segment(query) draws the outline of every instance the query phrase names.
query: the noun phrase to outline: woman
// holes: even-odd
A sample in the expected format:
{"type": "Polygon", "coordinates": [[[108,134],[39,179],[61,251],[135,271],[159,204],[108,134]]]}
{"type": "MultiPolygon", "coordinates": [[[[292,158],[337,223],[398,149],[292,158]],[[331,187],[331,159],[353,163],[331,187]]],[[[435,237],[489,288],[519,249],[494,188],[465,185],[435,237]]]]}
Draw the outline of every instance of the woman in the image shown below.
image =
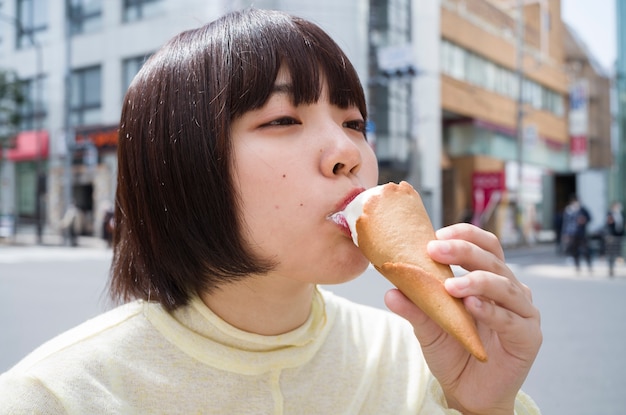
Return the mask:
{"type": "Polygon", "coordinates": [[[208,25],[176,36],[146,63],[128,90],[121,116],[118,157],[119,166],[111,289],[114,298],[128,302],[47,344],[0,378],[0,396],[20,411],[45,408],[52,413],[122,413],[429,414],[462,413],[539,413],[531,400],[519,391],[541,344],[538,310],[531,304],[530,293],[507,268],[496,237],[466,223],[443,229],[429,246],[429,254],[438,261],[460,265],[473,272],[445,283],[450,294],[462,298],[476,321],[490,357],[486,364],[476,361],[396,289],[385,296],[388,308],[405,318],[352,303],[317,288],[317,284],[336,284],[356,278],[369,264],[342,228],[328,218],[354,195],[377,183],[377,162],[365,135],[365,98],[355,70],[338,46],[315,24],[282,13],[254,9],[232,13],[208,25]]]}

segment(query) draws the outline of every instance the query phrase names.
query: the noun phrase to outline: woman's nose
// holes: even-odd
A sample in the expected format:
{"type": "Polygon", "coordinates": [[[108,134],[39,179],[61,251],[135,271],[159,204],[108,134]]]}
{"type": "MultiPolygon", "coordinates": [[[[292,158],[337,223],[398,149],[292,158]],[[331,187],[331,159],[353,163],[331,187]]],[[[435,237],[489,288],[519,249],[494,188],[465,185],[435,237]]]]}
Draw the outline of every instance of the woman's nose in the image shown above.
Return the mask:
{"type": "MultiPolygon", "coordinates": [[[[331,176],[355,174],[359,171],[362,163],[362,157],[361,150],[357,144],[354,137],[351,137],[340,125],[333,130],[327,143],[323,150],[322,167],[324,174],[331,176]]],[[[365,138],[359,138],[361,141],[365,138]]]]}

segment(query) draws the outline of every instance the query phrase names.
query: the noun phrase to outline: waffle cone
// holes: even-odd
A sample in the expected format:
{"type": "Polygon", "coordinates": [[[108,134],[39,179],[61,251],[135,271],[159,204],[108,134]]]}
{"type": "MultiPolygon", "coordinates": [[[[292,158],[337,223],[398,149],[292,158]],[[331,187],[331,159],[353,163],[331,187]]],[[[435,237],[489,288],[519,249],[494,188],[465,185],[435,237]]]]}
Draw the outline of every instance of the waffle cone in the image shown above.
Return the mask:
{"type": "Polygon", "coordinates": [[[454,276],[450,266],[433,261],[426,251],[427,242],[436,238],[434,230],[419,194],[406,181],[399,184],[391,183],[384,185],[380,194],[373,196],[364,203],[362,215],[356,221],[359,247],[375,268],[444,330],[455,338],[473,355],[480,361],[487,361],[487,355],[478,334],[474,320],[465,308],[462,300],[451,296],[445,289],[443,281],[454,276]]]}

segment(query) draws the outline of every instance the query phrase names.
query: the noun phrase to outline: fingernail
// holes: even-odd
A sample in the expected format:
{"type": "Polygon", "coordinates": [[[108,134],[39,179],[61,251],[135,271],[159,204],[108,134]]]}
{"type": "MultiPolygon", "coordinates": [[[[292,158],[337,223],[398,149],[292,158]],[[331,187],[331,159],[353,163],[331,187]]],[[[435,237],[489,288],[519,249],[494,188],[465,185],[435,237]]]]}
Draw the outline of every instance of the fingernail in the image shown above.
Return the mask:
{"type": "Polygon", "coordinates": [[[469,279],[465,277],[453,277],[455,278],[450,278],[446,280],[446,284],[452,284],[452,285],[455,289],[460,290],[466,289],[469,285],[469,279]]]}
{"type": "Polygon", "coordinates": [[[436,237],[439,239],[449,239],[449,238],[452,234],[451,230],[449,228],[445,227],[446,228],[442,228],[436,231],[436,237]]]}
{"type": "Polygon", "coordinates": [[[451,248],[451,246],[449,242],[440,240],[434,240],[429,242],[429,244],[433,244],[440,253],[446,254],[450,252],[451,248]]]}

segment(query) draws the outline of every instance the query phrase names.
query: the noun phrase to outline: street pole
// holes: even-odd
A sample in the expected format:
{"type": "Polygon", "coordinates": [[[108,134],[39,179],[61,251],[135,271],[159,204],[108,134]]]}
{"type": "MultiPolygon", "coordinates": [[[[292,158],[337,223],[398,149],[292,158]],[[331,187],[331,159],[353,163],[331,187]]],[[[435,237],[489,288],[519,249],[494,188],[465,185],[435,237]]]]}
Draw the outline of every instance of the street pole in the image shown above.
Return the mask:
{"type": "Polygon", "coordinates": [[[74,142],[75,138],[71,117],[71,82],[72,73],[71,69],[72,45],[72,32],[71,34],[72,11],[68,9],[65,16],[65,40],[66,44],[65,51],[65,72],[64,76],[65,82],[64,126],[66,149],[64,171],[64,210],[66,212],[72,202],[73,192],[73,182],[72,169],[74,142]]]}
{"type": "Polygon", "coordinates": [[[515,128],[516,134],[518,174],[517,180],[516,221],[516,225],[520,239],[519,244],[526,245],[526,238],[524,232],[524,216],[522,199],[523,181],[523,165],[524,159],[523,155],[524,147],[524,136],[523,132],[524,114],[523,88],[524,84],[524,70],[523,66],[524,54],[524,11],[523,0],[517,0],[517,25],[516,36],[517,44],[516,71],[518,86],[518,91],[516,107],[516,117],[515,128]]]}
{"type": "Polygon", "coordinates": [[[35,41],[34,36],[31,34],[30,38],[33,45],[36,45],[37,53],[36,61],[37,69],[35,92],[35,104],[33,108],[34,116],[34,123],[36,134],[37,151],[36,162],[36,198],[35,202],[36,216],[36,228],[37,244],[43,244],[43,220],[42,215],[43,211],[42,207],[43,183],[46,178],[42,167],[42,153],[43,147],[41,142],[42,124],[42,119],[43,112],[42,105],[43,93],[42,95],[43,79],[43,58],[41,45],[35,41]]]}

